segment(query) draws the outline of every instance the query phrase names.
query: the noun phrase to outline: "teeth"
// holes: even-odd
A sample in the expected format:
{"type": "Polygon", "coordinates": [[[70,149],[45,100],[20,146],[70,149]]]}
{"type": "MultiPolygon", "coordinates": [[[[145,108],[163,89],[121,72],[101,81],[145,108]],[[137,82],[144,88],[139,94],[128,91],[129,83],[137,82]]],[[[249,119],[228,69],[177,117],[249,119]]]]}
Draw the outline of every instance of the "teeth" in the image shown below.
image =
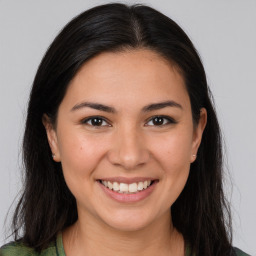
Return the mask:
{"type": "Polygon", "coordinates": [[[114,182],[113,183],[109,181],[101,181],[102,184],[106,187],[119,193],[136,193],[145,189],[151,185],[149,184],[153,183],[149,180],[147,180],[147,181],[135,183],[130,184],[114,182]]]}
{"type": "Polygon", "coordinates": [[[122,183],[120,183],[120,192],[128,192],[128,184],[122,183]]]}
{"type": "Polygon", "coordinates": [[[140,191],[144,189],[143,182],[139,182],[137,187],[138,191],[140,191]]]}
{"type": "Polygon", "coordinates": [[[113,188],[113,184],[112,183],[108,181],[107,184],[108,188],[111,189],[113,188]]]}
{"type": "Polygon", "coordinates": [[[129,192],[132,193],[139,191],[137,189],[137,184],[135,183],[131,183],[133,184],[129,184],[129,192]]]}
{"type": "Polygon", "coordinates": [[[115,191],[119,191],[119,187],[120,187],[118,183],[116,182],[114,182],[113,185],[113,190],[115,191]]]}

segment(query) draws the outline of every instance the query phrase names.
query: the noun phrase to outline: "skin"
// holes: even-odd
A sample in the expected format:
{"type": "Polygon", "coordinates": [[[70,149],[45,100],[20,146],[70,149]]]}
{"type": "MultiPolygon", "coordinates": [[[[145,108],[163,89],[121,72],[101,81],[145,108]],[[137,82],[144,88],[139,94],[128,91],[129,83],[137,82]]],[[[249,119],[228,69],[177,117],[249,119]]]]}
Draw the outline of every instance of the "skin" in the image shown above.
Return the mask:
{"type": "Polygon", "coordinates": [[[70,190],[77,200],[78,221],[63,232],[63,242],[67,256],[80,255],[184,255],[184,239],[175,229],[172,224],[170,208],[183,190],[189,174],[190,165],[195,159],[207,118],[206,109],[201,109],[200,121],[196,126],[193,122],[189,97],[182,77],[175,66],[165,60],[155,52],[144,49],[139,49],[115,53],[103,53],[93,58],[82,67],[71,82],[64,98],[59,107],[57,121],[55,128],[45,115],[43,120],[47,133],[49,142],[55,161],[61,162],[65,179],[70,190]],[[97,180],[112,177],[150,177],[158,181],[152,193],[146,198],[137,202],[124,203],[118,202],[107,196],[100,186],[97,180]],[[175,102],[178,106],[168,106],[143,112],[144,106],[167,101],[175,102]],[[81,107],[82,102],[91,102],[105,105],[114,109],[114,113],[92,108],[87,106],[81,107]],[[102,126],[93,126],[88,117],[99,116],[103,117],[102,126]],[[167,116],[172,120],[163,119],[164,123],[153,123],[153,116],[167,116]]]}

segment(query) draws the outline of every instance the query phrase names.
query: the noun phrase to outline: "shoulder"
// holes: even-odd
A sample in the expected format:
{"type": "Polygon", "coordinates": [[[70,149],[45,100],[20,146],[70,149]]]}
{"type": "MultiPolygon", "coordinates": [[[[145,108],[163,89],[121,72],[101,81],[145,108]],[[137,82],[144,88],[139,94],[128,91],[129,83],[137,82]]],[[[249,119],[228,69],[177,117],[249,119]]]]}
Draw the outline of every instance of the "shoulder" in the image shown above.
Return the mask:
{"type": "Polygon", "coordinates": [[[56,247],[53,245],[51,245],[40,253],[35,251],[33,248],[26,246],[22,243],[18,242],[13,242],[9,243],[0,248],[0,256],[46,256],[50,255],[52,256],[57,255],[56,252],[56,247]]]}
{"type": "Polygon", "coordinates": [[[10,256],[8,255],[17,256],[37,256],[38,254],[34,249],[26,246],[19,242],[13,242],[9,243],[0,248],[0,256],[10,256]]]}
{"type": "Polygon", "coordinates": [[[237,248],[234,248],[235,255],[238,256],[250,256],[241,250],[237,248]]]}

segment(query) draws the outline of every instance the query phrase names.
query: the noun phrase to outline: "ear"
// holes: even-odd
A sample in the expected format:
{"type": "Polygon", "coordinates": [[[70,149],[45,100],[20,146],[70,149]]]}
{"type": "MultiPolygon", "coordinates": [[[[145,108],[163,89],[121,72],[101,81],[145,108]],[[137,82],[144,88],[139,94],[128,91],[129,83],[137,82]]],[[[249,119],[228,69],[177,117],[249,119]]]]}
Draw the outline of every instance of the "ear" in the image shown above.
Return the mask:
{"type": "Polygon", "coordinates": [[[45,114],[44,113],[42,120],[42,122],[45,128],[47,135],[49,145],[51,149],[53,160],[57,162],[60,162],[60,155],[56,130],[53,126],[53,125],[49,117],[45,114]]]}
{"type": "Polygon", "coordinates": [[[205,127],[207,123],[207,112],[205,108],[201,108],[200,111],[200,118],[197,125],[194,128],[193,137],[192,152],[191,159],[191,163],[195,161],[197,154],[198,149],[201,143],[202,137],[205,127]]]}

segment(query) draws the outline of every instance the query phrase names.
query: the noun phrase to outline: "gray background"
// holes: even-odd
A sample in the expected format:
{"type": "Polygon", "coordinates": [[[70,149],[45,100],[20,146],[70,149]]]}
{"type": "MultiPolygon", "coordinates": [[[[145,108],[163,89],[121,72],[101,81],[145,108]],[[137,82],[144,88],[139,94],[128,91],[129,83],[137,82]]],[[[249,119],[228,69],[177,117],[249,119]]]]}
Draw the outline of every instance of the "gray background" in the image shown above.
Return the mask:
{"type": "MultiPolygon", "coordinates": [[[[227,181],[226,190],[232,204],[234,227],[234,245],[241,248],[252,255],[256,255],[256,188],[255,184],[256,176],[256,113],[256,102],[255,98],[256,90],[256,0],[250,0],[156,0],[144,1],[137,2],[148,4],[171,17],[180,24],[190,37],[199,51],[205,67],[209,83],[215,97],[215,102],[226,144],[226,168],[231,174],[233,187],[227,181]]],[[[20,149],[29,90],[38,65],[47,48],[60,29],[73,17],[88,8],[108,1],[67,0],[63,1],[41,0],[0,0],[0,143],[0,245],[6,242],[4,233],[8,227],[8,222],[5,218],[9,208],[21,187],[21,154],[20,149]]],[[[122,1],[128,3],[135,3],[135,1],[122,1]]]]}

